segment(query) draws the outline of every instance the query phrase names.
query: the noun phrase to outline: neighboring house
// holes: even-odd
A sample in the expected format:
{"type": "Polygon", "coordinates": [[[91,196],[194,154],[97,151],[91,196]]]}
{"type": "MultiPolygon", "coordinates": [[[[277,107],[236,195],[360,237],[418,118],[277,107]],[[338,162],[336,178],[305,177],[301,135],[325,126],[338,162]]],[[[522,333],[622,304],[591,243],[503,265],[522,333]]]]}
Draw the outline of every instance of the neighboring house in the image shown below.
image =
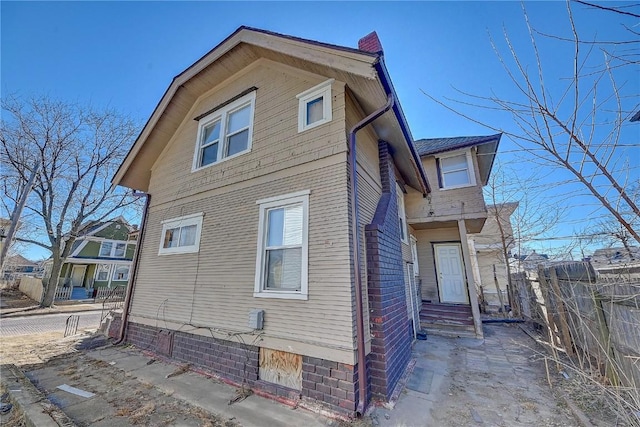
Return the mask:
{"type": "Polygon", "coordinates": [[[482,338],[482,328],[478,303],[478,285],[475,281],[468,237],[469,233],[479,233],[488,217],[482,187],[487,184],[501,135],[426,139],[415,142],[430,182],[435,183],[433,190],[426,198],[410,188],[404,196],[412,244],[416,245],[419,270],[416,275],[421,281],[422,313],[423,324],[428,331],[449,332],[455,335],[467,333],[482,338]]]}
{"type": "Polygon", "coordinates": [[[625,247],[614,247],[597,249],[589,259],[592,265],[597,272],[605,274],[617,274],[636,273],[640,272],[640,247],[631,246],[625,247]]]}
{"type": "Polygon", "coordinates": [[[38,263],[31,261],[20,255],[16,255],[14,256],[8,256],[5,261],[2,273],[2,278],[5,280],[15,280],[25,275],[34,276],[40,273],[38,263]]]}
{"type": "Polygon", "coordinates": [[[538,266],[542,265],[544,267],[550,266],[553,262],[549,260],[549,256],[546,254],[538,254],[534,249],[531,254],[523,255],[516,255],[516,263],[520,271],[532,271],[537,272],[538,266]]]}
{"type": "MultiPolygon", "coordinates": [[[[130,268],[135,249],[136,241],[129,238],[130,233],[136,231],[135,227],[130,226],[124,218],[119,217],[108,221],[89,223],[81,228],[71,250],[70,254],[64,261],[60,275],[60,281],[58,287],[73,287],[74,291],[71,298],[76,299],[91,298],[94,289],[104,287],[126,286],[128,281],[130,268]]],[[[48,260],[45,266],[45,278],[50,274],[51,260],[48,260]]]]}
{"type": "Polygon", "coordinates": [[[516,247],[510,217],[518,206],[517,202],[487,205],[488,217],[480,233],[469,235],[469,244],[472,264],[474,269],[474,277],[481,290],[485,310],[489,312],[499,311],[500,305],[500,298],[498,294],[498,288],[502,296],[502,304],[510,305],[508,294],[508,271],[507,266],[510,261],[512,250],[516,247]],[[507,258],[505,257],[505,245],[507,258]]]}
{"type": "Polygon", "coordinates": [[[499,135],[452,147],[463,153],[464,165],[460,169],[454,152],[449,149],[428,153],[434,142],[420,141],[418,153],[386,69],[379,40],[374,32],[360,40],[358,50],[242,27],[174,79],[113,179],[112,183],[148,193],[145,224],[139,237],[139,260],[133,271],[130,303],[122,314],[127,342],[200,367],[231,380],[304,405],[309,403],[347,414],[361,413],[372,400],[390,400],[408,364],[422,300],[438,301],[433,249],[441,250],[442,274],[445,300],[469,308],[478,296],[465,297],[470,268],[466,232],[479,232],[487,215],[480,187],[487,179],[499,135]],[[443,189],[439,186],[436,158],[440,158],[443,189]],[[415,275],[422,279],[422,298],[417,290],[415,275]]]}

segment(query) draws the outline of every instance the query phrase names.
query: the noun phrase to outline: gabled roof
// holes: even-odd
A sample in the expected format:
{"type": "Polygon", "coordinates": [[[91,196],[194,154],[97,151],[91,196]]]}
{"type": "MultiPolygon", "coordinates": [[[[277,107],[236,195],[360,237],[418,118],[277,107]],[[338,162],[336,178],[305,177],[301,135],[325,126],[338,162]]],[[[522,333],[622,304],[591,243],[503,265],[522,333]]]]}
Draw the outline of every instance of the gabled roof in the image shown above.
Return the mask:
{"type": "Polygon", "coordinates": [[[118,217],[111,219],[103,221],[88,221],[81,226],[78,232],[78,237],[82,237],[94,235],[99,231],[105,228],[112,223],[119,222],[123,224],[130,232],[133,228],[124,217],[118,215],[118,217]]]}
{"type": "Polygon", "coordinates": [[[8,266],[37,266],[37,263],[34,262],[27,259],[21,255],[17,254],[19,255],[11,256],[7,257],[6,264],[8,266]]]}
{"type": "Polygon", "coordinates": [[[253,28],[242,26],[192,65],[174,78],[113,178],[111,184],[124,186],[138,190],[147,191],[151,174],[152,166],[201,94],[213,86],[211,82],[222,82],[260,58],[294,62],[297,67],[330,78],[345,82],[367,115],[385,105],[390,94],[396,101],[392,109],[393,114],[384,114],[371,125],[391,143],[399,170],[409,185],[424,192],[428,192],[429,186],[405,118],[388,75],[381,52],[376,53],[304,39],[253,28]],[[233,54],[240,45],[250,46],[250,50],[232,66],[215,68],[218,60],[233,54]]]}
{"type": "Polygon", "coordinates": [[[415,145],[420,156],[424,157],[476,146],[477,146],[477,157],[482,184],[486,186],[494,162],[498,147],[502,134],[494,134],[496,135],[478,136],[468,136],[440,138],[422,139],[415,141],[415,145]]]}

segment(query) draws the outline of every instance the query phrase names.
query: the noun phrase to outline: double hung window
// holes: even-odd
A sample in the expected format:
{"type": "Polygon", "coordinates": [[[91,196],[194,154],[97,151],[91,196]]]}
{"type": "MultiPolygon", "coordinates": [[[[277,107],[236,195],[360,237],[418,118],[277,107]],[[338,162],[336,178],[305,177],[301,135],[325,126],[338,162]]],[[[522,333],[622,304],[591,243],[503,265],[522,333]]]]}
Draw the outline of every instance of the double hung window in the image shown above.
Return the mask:
{"type": "Polygon", "coordinates": [[[254,296],[261,297],[307,299],[308,234],[308,191],[306,191],[259,201],[259,226],[258,247],[254,296]]]}
{"type": "Polygon", "coordinates": [[[471,154],[469,151],[457,154],[438,158],[438,164],[440,183],[440,187],[444,189],[456,188],[475,185],[475,179],[472,164],[471,154]]]}
{"type": "Polygon", "coordinates": [[[99,255],[100,257],[121,258],[125,258],[126,248],[126,243],[121,243],[110,241],[103,241],[100,246],[99,255]]]}
{"type": "Polygon", "coordinates": [[[113,280],[116,281],[124,281],[128,280],[129,270],[130,266],[121,266],[119,265],[115,267],[113,276],[113,280]]]}
{"type": "Polygon", "coordinates": [[[255,91],[199,119],[198,137],[193,168],[195,170],[250,151],[252,141],[254,108],[255,104],[255,91]]]}

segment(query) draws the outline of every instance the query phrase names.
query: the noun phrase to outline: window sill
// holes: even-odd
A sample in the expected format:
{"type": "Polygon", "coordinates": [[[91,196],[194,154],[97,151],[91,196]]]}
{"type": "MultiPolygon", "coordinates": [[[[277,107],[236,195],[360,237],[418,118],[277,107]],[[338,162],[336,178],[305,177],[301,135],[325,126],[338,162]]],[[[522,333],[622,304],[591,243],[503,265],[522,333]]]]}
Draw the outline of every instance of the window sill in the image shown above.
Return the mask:
{"type": "Polygon", "coordinates": [[[468,184],[446,187],[439,188],[440,191],[444,191],[448,190],[465,188],[472,187],[476,186],[476,184],[472,183],[468,184]]]}
{"type": "Polygon", "coordinates": [[[231,156],[224,157],[224,158],[220,160],[203,166],[194,167],[193,166],[191,171],[192,173],[200,171],[215,165],[218,165],[228,160],[233,159],[247,153],[251,152],[251,148],[249,148],[245,150],[237,153],[231,156]]]}
{"type": "Polygon", "coordinates": [[[262,292],[253,292],[253,296],[257,298],[266,298],[285,299],[304,300],[308,300],[308,295],[296,292],[274,292],[264,291],[262,292]]]}
{"type": "Polygon", "coordinates": [[[302,133],[317,127],[331,122],[331,119],[325,119],[327,118],[323,119],[308,125],[303,125],[298,129],[298,133],[302,133]]]}
{"type": "Polygon", "coordinates": [[[183,249],[181,247],[181,250],[167,251],[160,251],[158,254],[159,256],[172,255],[180,254],[197,253],[199,252],[199,248],[195,248],[183,249]]]}

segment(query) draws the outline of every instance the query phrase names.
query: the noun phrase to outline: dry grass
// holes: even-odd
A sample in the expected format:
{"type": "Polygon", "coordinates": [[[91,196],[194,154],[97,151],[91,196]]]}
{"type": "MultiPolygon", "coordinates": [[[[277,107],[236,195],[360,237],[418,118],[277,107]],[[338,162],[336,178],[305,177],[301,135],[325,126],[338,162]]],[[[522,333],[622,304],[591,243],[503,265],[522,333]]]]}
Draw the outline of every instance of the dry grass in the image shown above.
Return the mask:
{"type": "Polygon", "coordinates": [[[601,277],[596,278],[587,271],[581,279],[572,279],[568,271],[559,270],[555,272],[551,269],[546,272],[547,279],[528,279],[524,285],[532,289],[537,287],[543,291],[534,305],[534,320],[543,326],[544,341],[549,352],[543,356],[549,368],[547,375],[549,383],[569,398],[594,421],[604,424],[612,423],[617,426],[640,426],[640,388],[630,363],[624,363],[624,358],[633,358],[640,354],[639,342],[632,333],[640,328],[636,315],[632,315],[640,300],[640,283],[638,278],[611,277],[605,280],[601,277]],[[540,314],[548,305],[550,315],[540,314]]]}
{"type": "Polygon", "coordinates": [[[128,417],[132,424],[136,425],[144,423],[147,424],[146,422],[149,416],[155,411],[156,407],[154,403],[149,402],[144,405],[135,411],[128,417]]]}
{"type": "Polygon", "coordinates": [[[4,338],[0,350],[0,360],[6,364],[13,364],[20,366],[43,363],[60,355],[70,353],[76,351],[74,347],[78,340],[84,338],[84,336],[73,337],[74,339],[64,339],[62,332],[49,332],[49,333],[15,336],[4,338]]]}

